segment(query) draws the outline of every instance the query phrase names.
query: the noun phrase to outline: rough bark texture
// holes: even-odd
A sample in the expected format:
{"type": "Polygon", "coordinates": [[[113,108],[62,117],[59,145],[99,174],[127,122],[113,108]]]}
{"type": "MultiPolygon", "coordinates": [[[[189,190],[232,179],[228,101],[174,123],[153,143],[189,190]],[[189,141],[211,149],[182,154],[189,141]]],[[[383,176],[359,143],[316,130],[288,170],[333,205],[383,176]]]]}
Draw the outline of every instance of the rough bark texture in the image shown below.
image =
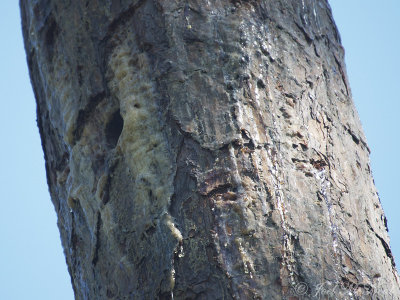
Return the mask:
{"type": "Polygon", "coordinates": [[[194,0],[87,0],[20,0],[26,51],[37,103],[38,122],[45,156],[49,188],[58,217],[58,224],[76,299],[307,299],[400,299],[399,280],[390,249],[385,218],[374,185],[369,164],[369,152],[351,96],[339,36],[327,0],[204,1],[194,0]]]}

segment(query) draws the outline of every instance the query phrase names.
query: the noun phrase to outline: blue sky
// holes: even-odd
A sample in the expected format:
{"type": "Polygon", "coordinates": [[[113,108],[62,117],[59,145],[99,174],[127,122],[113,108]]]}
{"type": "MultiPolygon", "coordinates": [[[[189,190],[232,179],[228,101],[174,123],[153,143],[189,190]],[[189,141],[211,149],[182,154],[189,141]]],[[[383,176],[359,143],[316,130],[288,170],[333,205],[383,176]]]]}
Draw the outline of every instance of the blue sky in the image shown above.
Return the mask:
{"type": "MultiPolygon", "coordinates": [[[[60,300],[72,300],[73,296],[71,285],[60,242],[55,213],[47,189],[43,157],[35,116],[35,103],[29,80],[22,40],[18,7],[18,1],[4,0],[0,2],[0,9],[3,13],[0,23],[2,43],[0,50],[0,74],[1,106],[3,114],[0,120],[0,135],[1,139],[0,156],[0,187],[1,193],[0,226],[1,245],[0,250],[0,291],[2,299],[17,300],[23,299],[60,300]]],[[[398,215],[400,205],[398,193],[400,162],[398,157],[400,147],[398,117],[400,113],[400,97],[398,92],[400,65],[400,1],[396,0],[373,1],[369,0],[330,0],[334,15],[342,37],[342,41],[346,50],[346,63],[354,99],[371,149],[371,163],[375,180],[388,221],[390,231],[392,251],[400,264],[400,219],[398,215]]]]}

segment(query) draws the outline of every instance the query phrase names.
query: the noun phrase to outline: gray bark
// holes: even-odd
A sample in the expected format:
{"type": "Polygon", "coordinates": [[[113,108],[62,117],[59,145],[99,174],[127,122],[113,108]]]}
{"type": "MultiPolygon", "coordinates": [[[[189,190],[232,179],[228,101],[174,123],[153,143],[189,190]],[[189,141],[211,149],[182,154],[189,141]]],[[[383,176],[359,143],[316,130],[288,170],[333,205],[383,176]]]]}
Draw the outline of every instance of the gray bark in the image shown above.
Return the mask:
{"type": "Polygon", "coordinates": [[[189,0],[87,0],[20,0],[26,53],[37,104],[37,117],[45,156],[48,186],[58,217],[58,225],[76,299],[290,299],[400,299],[399,279],[390,249],[385,217],[373,182],[369,162],[369,151],[352,99],[343,59],[344,53],[328,2],[324,0],[207,1],[189,0]]]}

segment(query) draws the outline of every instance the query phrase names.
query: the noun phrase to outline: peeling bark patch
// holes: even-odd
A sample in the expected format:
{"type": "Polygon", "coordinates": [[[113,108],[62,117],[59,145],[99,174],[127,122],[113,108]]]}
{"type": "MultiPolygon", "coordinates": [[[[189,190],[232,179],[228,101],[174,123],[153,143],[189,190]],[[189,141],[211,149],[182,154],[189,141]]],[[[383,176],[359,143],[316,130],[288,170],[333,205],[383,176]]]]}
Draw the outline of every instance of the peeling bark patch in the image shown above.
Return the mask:
{"type": "Polygon", "coordinates": [[[352,138],[355,144],[356,142],[357,146],[360,142],[360,139],[357,137],[353,131],[350,130],[352,129],[347,128],[347,132],[349,133],[352,138]]]}
{"type": "Polygon", "coordinates": [[[359,145],[363,147],[370,153],[370,150],[366,142],[351,129],[348,125],[344,125],[344,128],[346,132],[350,135],[355,144],[359,145]]]}
{"type": "Polygon", "coordinates": [[[313,165],[314,168],[318,170],[322,170],[326,165],[327,167],[327,165],[326,161],[322,160],[323,159],[319,160],[310,159],[310,164],[313,165]]]}
{"type": "Polygon", "coordinates": [[[215,191],[222,188],[227,188],[231,186],[232,185],[232,181],[230,172],[227,170],[215,169],[207,172],[201,175],[198,181],[199,181],[199,192],[203,195],[207,195],[214,191],[215,191]]]}

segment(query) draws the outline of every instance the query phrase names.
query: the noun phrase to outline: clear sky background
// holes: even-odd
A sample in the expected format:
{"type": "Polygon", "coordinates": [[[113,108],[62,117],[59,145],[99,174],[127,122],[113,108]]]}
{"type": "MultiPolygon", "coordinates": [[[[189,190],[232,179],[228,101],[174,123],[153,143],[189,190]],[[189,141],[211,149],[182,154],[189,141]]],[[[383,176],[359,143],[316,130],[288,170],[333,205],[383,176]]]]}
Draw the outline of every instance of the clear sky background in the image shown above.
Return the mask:
{"type": "MultiPolygon", "coordinates": [[[[2,299],[13,300],[38,299],[43,300],[69,300],[74,299],[56,223],[56,216],[47,188],[43,157],[35,115],[35,103],[29,79],[22,39],[18,4],[18,0],[0,0],[0,10],[3,16],[0,20],[0,89],[1,93],[0,146],[0,293],[2,299]]],[[[400,267],[400,208],[399,195],[400,145],[399,138],[400,94],[397,89],[400,83],[400,0],[332,0],[330,1],[346,52],[346,62],[353,95],[370,148],[373,174],[388,221],[391,246],[397,262],[400,267]]]]}

